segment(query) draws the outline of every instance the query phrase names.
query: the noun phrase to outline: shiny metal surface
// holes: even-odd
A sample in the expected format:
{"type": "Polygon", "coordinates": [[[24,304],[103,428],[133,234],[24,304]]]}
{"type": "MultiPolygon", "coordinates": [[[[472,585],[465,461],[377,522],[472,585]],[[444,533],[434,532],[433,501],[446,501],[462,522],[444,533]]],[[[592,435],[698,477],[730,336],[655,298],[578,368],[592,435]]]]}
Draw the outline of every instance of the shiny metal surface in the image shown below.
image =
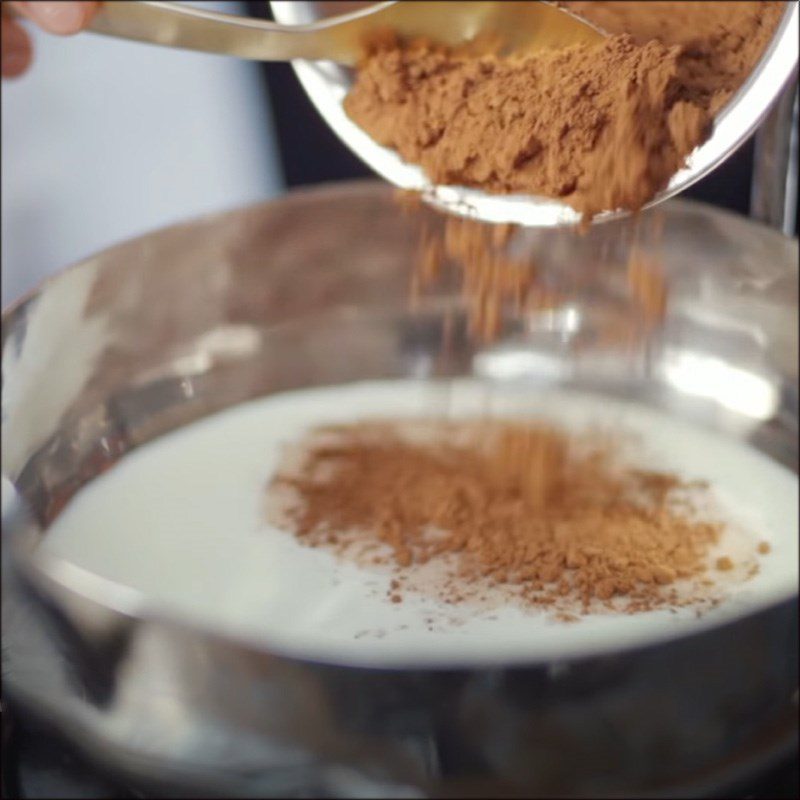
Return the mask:
{"type": "Polygon", "coordinates": [[[754,170],[751,197],[751,216],[774,227],[787,235],[791,235],[797,223],[798,167],[798,84],[796,79],[785,90],[756,135],[755,142],[754,170]]]}
{"type": "MultiPolygon", "coordinates": [[[[389,182],[401,188],[420,191],[429,203],[448,212],[495,222],[508,222],[541,227],[578,224],[581,216],[567,205],[549,198],[519,195],[492,195],[467,187],[431,185],[419,167],[404,162],[395,151],[379,146],[346,115],[341,104],[352,83],[352,72],[335,65],[297,61],[294,66],[299,79],[318,111],[343,142],[372,169],[389,182]]],[[[798,3],[789,2],[773,41],[750,77],[717,117],[714,132],[709,140],[690,155],[684,168],[674,175],[667,187],[646,206],[651,207],[681,192],[719,165],[753,134],[792,77],[797,72],[798,54],[798,3]]],[[[337,4],[270,0],[276,21],[288,24],[305,24],[337,12],[337,4]]],[[[596,216],[596,223],[625,216],[619,211],[596,216]]]]}
{"type": "Polygon", "coordinates": [[[419,221],[399,215],[387,188],[367,182],[297,192],[281,200],[169,228],[112,248],[58,275],[3,315],[3,669],[5,690],[79,742],[92,757],[118,770],[206,795],[350,797],[517,796],[694,796],[767,762],[797,742],[797,597],[710,631],[647,648],[597,652],[586,658],[515,666],[445,669],[372,669],[295,660],[261,642],[243,641],[166,616],[133,593],[61,562],[39,558],[35,545],[47,525],[77,490],[133,448],[174,428],[247,399],[286,389],[376,377],[482,375],[490,381],[554,382],[633,398],[740,438],[797,470],[798,243],[752,222],[700,205],[672,201],[663,207],[664,265],[673,291],[665,327],[642,351],[618,351],[592,338],[609,317],[640,323],[620,289],[626,266],[625,225],[596,226],[583,239],[548,230],[524,230],[509,245],[538,257],[544,275],[567,286],[588,274],[596,279],[565,313],[508,320],[509,336],[495,348],[477,349],[457,329],[449,355],[440,352],[446,294],[409,313],[404,301],[419,221]],[[673,370],[687,356],[694,369],[716,364],[718,384],[696,386],[673,370]]]}
{"type": "Polygon", "coordinates": [[[541,48],[560,47],[602,39],[603,34],[576,16],[555,7],[536,2],[517,4],[479,0],[470,2],[390,2],[378,3],[335,20],[317,22],[293,28],[256,19],[208,11],[172,2],[152,2],[148,0],[123,0],[102,5],[88,28],[97,33],[156,44],[265,61],[281,61],[299,58],[331,60],[341,64],[354,65],[363,56],[365,43],[377,33],[390,29],[403,36],[416,37],[423,36],[452,45],[460,44],[484,33],[501,36],[509,52],[531,52],[541,48]]]}

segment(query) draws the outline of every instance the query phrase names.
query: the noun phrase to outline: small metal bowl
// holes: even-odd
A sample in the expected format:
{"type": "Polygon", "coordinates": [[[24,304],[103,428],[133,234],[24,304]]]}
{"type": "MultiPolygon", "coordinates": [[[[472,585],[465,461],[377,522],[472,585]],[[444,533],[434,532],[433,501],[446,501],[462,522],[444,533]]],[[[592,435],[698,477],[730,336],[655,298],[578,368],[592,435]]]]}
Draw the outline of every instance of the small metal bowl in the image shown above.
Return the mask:
{"type": "MultiPolygon", "coordinates": [[[[446,294],[411,313],[405,305],[409,267],[417,245],[417,220],[399,215],[386,186],[356,183],[294,193],[278,201],[172,227],[114,247],[54,277],[3,315],[3,673],[5,691],[86,749],[92,758],[146,785],[223,796],[405,797],[438,796],[697,796],[763,767],[797,743],[797,590],[720,625],[669,640],[557,659],[418,667],[378,668],[310,660],[166,613],[130,591],[62,561],[41,559],[36,545],[73,494],[137,446],[215,411],[282,390],[376,378],[481,375],[487,379],[545,381],[638,400],[739,439],[797,471],[797,243],[752,222],[701,205],[672,201],[663,206],[664,267],[673,292],[663,332],[641,352],[569,348],[571,338],[603,324],[604,313],[637,319],[615,291],[626,270],[625,228],[599,225],[582,238],[531,228],[511,243],[539,259],[543,273],[596,275],[595,285],[562,316],[508,320],[520,334],[495,348],[479,348],[456,328],[447,357],[440,355],[446,294]],[[737,393],[735,382],[696,390],[661,367],[686,353],[715,361],[760,387],[756,403],[737,393]]],[[[421,210],[429,225],[441,224],[429,209],[421,210]]]]}
{"type": "MultiPolygon", "coordinates": [[[[420,191],[431,204],[448,212],[492,222],[544,227],[577,224],[581,215],[569,206],[550,198],[520,195],[499,195],[459,186],[432,185],[420,167],[404,162],[396,152],[379,145],[346,115],[342,103],[352,84],[353,71],[331,63],[298,61],[293,64],[296,74],[319,113],[344,143],[374,171],[392,184],[404,189],[420,191]]],[[[785,12],[773,40],[748,79],[717,117],[712,137],[690,155],[684,168],[674,175],[667,187],[645,207],[651,207],[681,192],[703,177],[731,155],[755,131],[796,71],[798,59],[798,3],[787,3],[785,12]]],[[[304,24],[335,13],[337,4],[272,0],[271,5],[276,21],[286,24],[304,24]]],[[[597,222],[619,218],[628,212],[609,212],[596,216],[597,222]]]]}

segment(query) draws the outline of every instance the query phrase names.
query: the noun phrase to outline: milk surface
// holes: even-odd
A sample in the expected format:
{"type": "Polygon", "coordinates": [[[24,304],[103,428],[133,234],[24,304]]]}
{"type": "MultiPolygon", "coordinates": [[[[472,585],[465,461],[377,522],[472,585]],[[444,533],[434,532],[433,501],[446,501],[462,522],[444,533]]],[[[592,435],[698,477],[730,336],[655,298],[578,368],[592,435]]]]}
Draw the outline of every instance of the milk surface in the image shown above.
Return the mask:
{"type": "Polygon", "coordinates": [[[392,666],[478,664],[549,659],[616,650],[695,632],[791,596],[798,586],[798,476],[745,445],[638,405],[587,394],[503,389],[468,380],[438,384],[407,380],[368,382],[275,395],[232,408],[167,435],[135,451],[79,492],[50,528],[41,546],[49,554],[136,591],[148,609],[293,655],[338,662],[392,666]],[[386,598],[393,573],[386,567],[361,567],[330,552],[301,545],[292,534],[266,523],[266,488],[280,461],[283,448],[317,425],[385,417],[485,415],[537,415],[576,432],[599,426],[631,432],[640,440],[629,452],[630,463],[711,482],[717,510],[730,525],[718,551],[735,559],[752,552],[757,541],[768,541],[772,552],[758,558],[759,572],[747,581],[719,574],[727,599],[698,618],[694,609],[660,610],[633,615],[606,612],[563,624],[544,613],[507,604],[492,608],[444,604],[432,593],[405,591],[402,604],[386,598]]]}

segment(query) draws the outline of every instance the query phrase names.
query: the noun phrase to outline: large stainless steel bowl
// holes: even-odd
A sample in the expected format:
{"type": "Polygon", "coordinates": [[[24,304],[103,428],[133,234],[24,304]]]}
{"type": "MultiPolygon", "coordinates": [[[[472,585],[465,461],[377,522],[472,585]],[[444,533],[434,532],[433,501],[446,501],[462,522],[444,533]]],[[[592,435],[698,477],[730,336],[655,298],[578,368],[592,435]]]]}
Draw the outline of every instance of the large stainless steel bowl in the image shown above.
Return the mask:
{"type": "Polygon", "coordinates": [[[380,377],[482,375],[486,380],[544,382],[630,397],[741,439],[797,471],[797,243],[752,222],[704,206],[672,201],[664,206],[665,268],[673,290],[665,327],[641,351],[618,351],[591,338],[609,317],[639,322],[623,291],[626,230],[611,222],[578,239],[556,231],[524,231],[510,245],[536,256],[544,275],[556,282],[594,274],[594,283],[564,313],[508,320],[511,335],[498,346],[478,349],[456,330],[448,355],[439,356],[445,295],[410,313],[405,298],[418,221],[399,214],[386,187],[360,182],[294,193],[278,201],[165,229],[110,249],[56,276],[3,315],[3,670],[5,691],[54,724],[98,760],[153,785],[184,786],[184,791],[253,796],[691,796],[733,780],[793,747],[797,731],[797,594],[710,630],[648,646],[514,665],[382,669],[312,662],[143,606],[123,588],[61,562],[38,558],[37,543],[72,494],[134,447],[198,418],[248,399],[286,389],[380,377]],[[712,364],[728,381],[693,383],[681,365],[712,364]]]}

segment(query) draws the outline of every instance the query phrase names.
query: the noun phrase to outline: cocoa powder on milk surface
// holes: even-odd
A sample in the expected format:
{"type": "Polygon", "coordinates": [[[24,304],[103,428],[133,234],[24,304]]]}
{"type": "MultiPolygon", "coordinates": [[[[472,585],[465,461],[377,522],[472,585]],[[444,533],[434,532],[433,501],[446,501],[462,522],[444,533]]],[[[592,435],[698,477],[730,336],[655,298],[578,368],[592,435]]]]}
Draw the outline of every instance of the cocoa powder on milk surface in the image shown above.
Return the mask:
{"type": "Polygon", "coordinates": [[[638,210],[669,182],[691,151],[709,136],[714,116],[750,73],[776,28],[784,6],[783,2],[564,2],[568,8],[607,30],[611,35],[599,45],[573,47],[514,58],[475,55],[421,41],[402,43],[389,39],[378,45],[360,66],[344,107],[349,116],[380,144],[396,149],[406,161],[420,165],[433,183],[472,186],[496,193],[527,193],[562,199],[589,219],[602,211],[618,209],[638,210]]]}
{"type": "Polygon", "coordinates": [[[404,589],[418,590],[413,577],[434,561],[444,566],[437,579],[423,588],[450,603],[478,601],[485,592],[500,588],[524,607],[542,607],[565,619],[603,607],[630,613],[693,605],[715,604],[714,577],[735,567],[728,555],[713,555],[724,526],[697,513],[696,504],[708,495],[708,487],[665,473],[632,468],[620,457],[618,433],[572,435],[545,421],[487,419],[474,420],[381,420],[318,428],[300,446],[299,457],[288,459],[271,483],[277,524],[292,530],[302,543],[396,570],[389,594],[392,602],[402,602],[404,589]]]}

